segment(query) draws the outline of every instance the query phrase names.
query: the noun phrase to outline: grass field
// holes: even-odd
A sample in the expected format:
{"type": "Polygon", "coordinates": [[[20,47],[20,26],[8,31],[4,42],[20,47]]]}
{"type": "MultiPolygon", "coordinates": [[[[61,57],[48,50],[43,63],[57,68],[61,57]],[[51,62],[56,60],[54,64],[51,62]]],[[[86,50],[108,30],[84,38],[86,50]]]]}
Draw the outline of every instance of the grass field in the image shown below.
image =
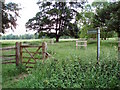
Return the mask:
{"type": "MultiPolygon", "coordinates": [[[[21,71],[20,69],[15,67],[15,65],[2,65],[2,87],[5,88],[120,88],[120,68],[118,60],[117,43],[115,40],[111,40],[101,41],[100,58],[100,64],[98,65],[96,64],[97,60],[97,43],[95,42],[89,41],[86,49],[84,48],[80,48],[76,50],[75,45],[75,41],[65,41],[63,40],[58,43],[52,44],[54,45],[48,44],[48,51],[52,56],[53,57],[46,59],[43,64],[42,60],[38,61],[37,62],[37,63],[33,69],[31,69],[31,73],[28,73],[24,71],[24,67],[21,71]],[[22,77],[25,75],[25,78],[22,77]]],[[[39,40],[35,41],[24,41],[22,42],[27,43],[35,45],[41,45],[41,43],[46,40],[39,40]]],[[[4,41],[6,42],[1,42],[3,47],[15,45],[15,41],[4,41]]],[[[33,49],[30,50],[33,51],[33,49]]]]}

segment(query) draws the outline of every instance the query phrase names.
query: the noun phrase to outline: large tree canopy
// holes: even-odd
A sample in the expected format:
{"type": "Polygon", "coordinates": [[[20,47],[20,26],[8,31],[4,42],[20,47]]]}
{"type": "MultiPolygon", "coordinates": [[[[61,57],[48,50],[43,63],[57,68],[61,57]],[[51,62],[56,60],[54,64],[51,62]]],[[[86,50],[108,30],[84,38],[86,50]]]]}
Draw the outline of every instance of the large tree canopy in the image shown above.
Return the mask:
{"type": "Polygon", "coordinates": [[[17,18],[18,16],[19,18],[19,13],[18,13],[21,8],[19,8],[19,5],[15,3],[11,2],[7,4],[6,4],[3,3],[2,7],[3,5],[2,14],[2,33],[5,33],[5,29],[11,28],[13,30],[15,27],[16,29],[17,22],[16,24],[17,18]]]}
{"type": "Polygon", "coordinates": [[[106,5],[101,9],[97,9],[96,14],[95,14],[93,22],[95,28],[96,27],[102,27],[106,28],[107,31],[116,31],[119,35],[120,33],[120,1],[117,2],[111,3],[110,3],[106,5]]]}
{"type": "Polygon", "coordinates": [[[76,19],[80,29],[80,37],[83,38],[88,38],[90,36],[93,38],[97,35],[89,35],[88,36],[87,31],[92,28],[93,24],[92,26],[92,20],[94,13],[91,5],[90,4],[86,4],[88,5],[85,5],[82,11],[82,13],[81,11],[78,15],[77,13],[76,19]]]}
{"type": "MultiPolygon", "coordinates": [[[[79,24],[80,32],[80,37],[89,38],[90,37],[94,38],[97,36],[94,34],[89,34],[88,36],[87,31],[94,28],[95,30],[95,27],[98,27],[96,26],[94,26],[98,23],[94,21],[97,19],[93,16],[96,15],[96,11],[99,11],[104,7],[110,4],[106,1],[108,0],[105,1],[107,2],[93,2],[91,6],[90,4],[85,5],[84,10],[83,8],[82,12],[79,13],[76,18],[77,18],[78,24],[79,24]],[[92,22],[93,20],[94,22],[95,23],[92,22]]],[[[105,39],[111,37],[113,37],[115,33],[113,32],[115,31],[109,32],[107,31],[105,27],[101,27],[100,30],[101,28],[101,35],[100,35],[102,39],[104,38],[105,39]]],[[[98,22],[100,23],[99,20],[98,22]]]]}
{"type": "Polygon", "coordinates": [[[26,28],[33,30],[36,30],[38,33],[43,32],[51,33],[55,33],[56,37],[56,42],[58,42],[60,37],[61,36],[67,34],[65,35],[69,35],[77,37],[77,32],[79,31],[77,27],[77,24],[75,18],[78,12],[77,8],[82,8],[84,3],[86,3],[82,1],[80,2],[39,2],[37,3],[39,6],[40,11],[36,14],[36,16],[31,19],[29,19],[29,20],[26,24],[26,28]]]}

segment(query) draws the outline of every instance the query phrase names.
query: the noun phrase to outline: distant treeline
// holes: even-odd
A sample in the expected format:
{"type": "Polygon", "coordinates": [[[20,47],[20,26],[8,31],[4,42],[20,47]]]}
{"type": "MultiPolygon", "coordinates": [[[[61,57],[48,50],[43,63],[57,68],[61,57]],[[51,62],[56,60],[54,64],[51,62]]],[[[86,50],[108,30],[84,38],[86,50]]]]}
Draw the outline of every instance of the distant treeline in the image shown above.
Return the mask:
{"type": "Polygon", "coordinates": [[[5,35],[1,36],[1,39],[4,40],[10,40],[13,39],[11,40],[16,39],[14,40],[23,39],[38,39],[38,35],[36,34],[30,34],[18,35],[8,34],[10,35],[5,35]]]}
{"type": "MultiPolygon", "coordinates": [[[[55,34],[53,33],[42,33],[38,34],[31,34],[17,35],[10,34],[8,35],[4,35],[0,37],[0,39],[5,40],[13,40],[26,39],[38,39],[51,38],[55,38],[55,34]]],[[[72,38],[74,37],[67,36],[63,35],[65,36],[60,37],[65,39],[68,38],[72,38]]]]}

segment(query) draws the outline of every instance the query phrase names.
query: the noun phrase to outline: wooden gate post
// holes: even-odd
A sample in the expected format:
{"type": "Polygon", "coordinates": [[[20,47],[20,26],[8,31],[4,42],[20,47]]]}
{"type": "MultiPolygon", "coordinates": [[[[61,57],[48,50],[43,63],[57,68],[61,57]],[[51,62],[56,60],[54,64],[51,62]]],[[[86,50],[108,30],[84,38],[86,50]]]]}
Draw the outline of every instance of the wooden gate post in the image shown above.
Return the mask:
{"type": "Polygon", "coordinates": [[[16,42],[16,66],[20,65],[19,64],[20,56],[20,43],[16,42]]]}
{"type": "Polygon", "coordinates": [[[42,45],[42,59],[45,60],[46,56],[47,47],[47,43],[45,42],[43,42],[42,45]]]}

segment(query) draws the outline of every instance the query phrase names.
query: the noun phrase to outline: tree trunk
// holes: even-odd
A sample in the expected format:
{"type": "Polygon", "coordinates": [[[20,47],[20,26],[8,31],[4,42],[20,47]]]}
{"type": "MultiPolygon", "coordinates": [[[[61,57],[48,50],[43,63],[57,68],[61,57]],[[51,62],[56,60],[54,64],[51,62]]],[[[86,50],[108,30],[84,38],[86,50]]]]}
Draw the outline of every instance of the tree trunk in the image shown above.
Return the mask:
{"type": "Polygon", "coordinates": [[[59,42],[59,37],[60,36],[56,35],[56,42],[59,42]]]}
{"type": "Polygon", "coordinates": [[[56,25],[56,42],[59,42],[58,30],[58,15],[57,13],[56,25]]]}
{"type": "Polygon", "coordinates": [[[104,37],[104,40],[106,40],[106,37],[104,37]]]}

